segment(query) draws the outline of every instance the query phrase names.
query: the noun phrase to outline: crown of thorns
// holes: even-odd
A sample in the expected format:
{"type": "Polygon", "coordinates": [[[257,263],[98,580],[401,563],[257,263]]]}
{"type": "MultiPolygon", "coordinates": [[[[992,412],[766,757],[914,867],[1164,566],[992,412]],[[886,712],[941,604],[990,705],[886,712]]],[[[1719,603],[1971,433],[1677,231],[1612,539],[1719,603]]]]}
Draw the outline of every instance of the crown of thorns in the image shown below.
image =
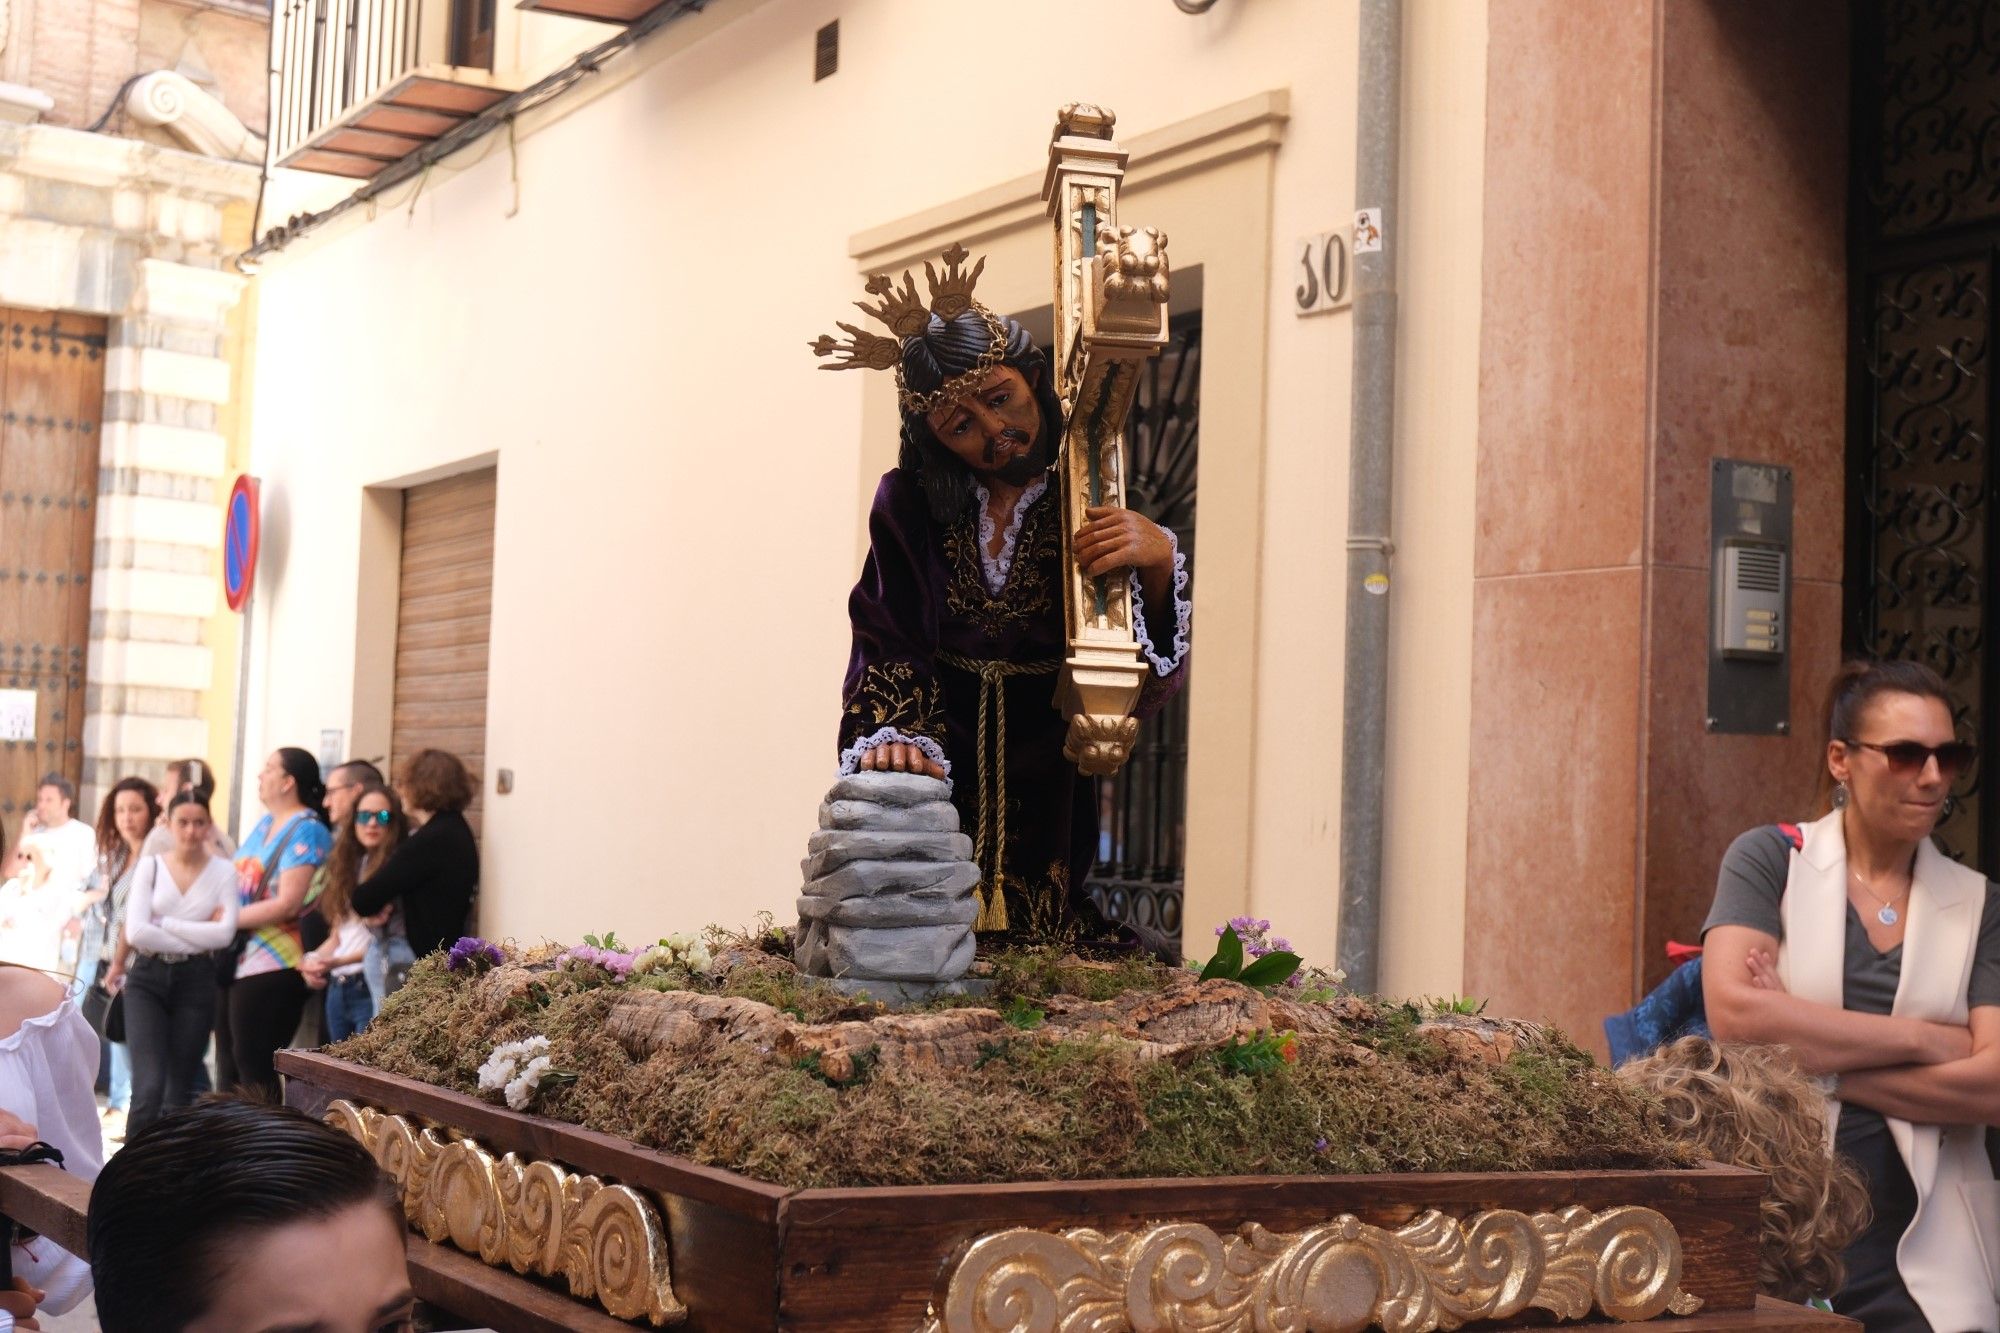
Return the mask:
{"type": "Polygon", "coordinates": [[[899,287],[889,274],[873,275],[865,285],[865,291],[879,299],[879,305],[857,300],[856,306],[889,329],[892,336],[879,335],[845,322],[835,325],[849,336],[844,341],[824,334],[809,344],[817,357],[835,357],[820,370],[895,370],[901,407],[910,414],[923,415],[975,392],[1004,355],[1008,338],[1003,321],[971,296],[985,264],[983,256],[968,273],[962,266],[970,255],[956,243],[940,256],[944,265],[942,274],[927,260],[924,265],[929,293],[928,303],[919,298],[912,273],[906,270],[899,287]],[[948,321],[969,310],[976,312],[986,324],[990,341],[970,369],[927,392],[913,392],[907,384],[902,361],[903,340],[922,336],[932,314],[948,321]]]}

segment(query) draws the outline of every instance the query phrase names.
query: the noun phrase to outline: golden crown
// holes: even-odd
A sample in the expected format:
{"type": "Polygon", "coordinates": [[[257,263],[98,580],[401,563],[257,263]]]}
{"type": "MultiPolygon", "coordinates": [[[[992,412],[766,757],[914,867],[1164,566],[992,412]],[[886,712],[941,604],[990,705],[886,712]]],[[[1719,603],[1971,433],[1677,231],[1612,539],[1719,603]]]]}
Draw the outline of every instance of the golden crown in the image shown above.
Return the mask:
{"type": "Polygon", "coordinates": [[[821,370],[895,370],[902,409],[918,416],[975,392],[1005,353],[1008,334],[1002,321],[971,296],[986,261],[982,256],[968,273],[963,266],[970,254],[956,243],[941,255],[943,274],[928,260],[924,265],[929,293],[928,303],[919,298],[912,273],[904,272],[900,288],[887,273],[871,276],[863,289],[880,300],[877,304],[857,300],[858,308],[888,328],[893,336],[880,336],[846,322],[835,326],[849,335],[844,341],[824,334],[809,344],[817,357],[837,357],[821,370]],[[905,381],[901,355],[902,341],[922,335],[932,314],[948,321],[970,309],[977,312],[987,325],[990,342],[970,370],[925,393],[912,392],[905,381]]]}

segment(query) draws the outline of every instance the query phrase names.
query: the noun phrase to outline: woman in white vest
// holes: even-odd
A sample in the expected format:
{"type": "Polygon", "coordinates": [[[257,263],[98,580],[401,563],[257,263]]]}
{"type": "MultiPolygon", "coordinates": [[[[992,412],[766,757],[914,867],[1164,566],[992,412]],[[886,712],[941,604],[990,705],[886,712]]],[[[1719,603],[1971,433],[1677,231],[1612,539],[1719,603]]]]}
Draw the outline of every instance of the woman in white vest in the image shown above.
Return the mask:
{"type": "Polygon", "coordinates": [[[1987,1247],[2000,1245],[1985,1127],[2000,1120],[2000,887],[1943,855],[1931,838],[1954,783],[1975,758],[1973,747],[1957,739],[1943,681],[1921,663],[1852,663],[1837,677],[1829,703],[1826,766],[1834,785],[1833,812],[1810,824],[1765,826],[1738,837],[1725,856],[1704,934],[1703,986],[1708,1019],[1717,1040],[1787,1044],[1826,1087],[1828,1142],[1853,1160],[1868,1182],[1875,1219],[1846,1252],[1848,1280],[1832,1304],[1873,1330],[2000,1333],[1995,1262],[1987,1247]]]}

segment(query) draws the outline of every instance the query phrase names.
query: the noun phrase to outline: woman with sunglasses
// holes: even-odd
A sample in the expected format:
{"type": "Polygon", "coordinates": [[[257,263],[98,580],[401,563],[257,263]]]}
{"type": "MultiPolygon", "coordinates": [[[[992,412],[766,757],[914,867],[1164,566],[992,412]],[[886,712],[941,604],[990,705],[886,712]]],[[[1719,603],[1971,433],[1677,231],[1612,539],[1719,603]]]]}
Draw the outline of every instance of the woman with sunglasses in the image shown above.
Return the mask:
{"type": "Polygon", "coordinates": [[[1981,1252],[1981,1232],[2000,1228],[2000,1215],[1981,1217],[1993,1191],[1984,1127],[2000,1119],[2000,888],[1943,854],[1930,835],[1947,810],[1950,789],[1976,759],[1973,747],[1957,739],[1945,685],[1919,662],[1850,663],[1835,681],[1829,703],[1825,769],[1834,787],[1831,812],[1810,824],[1765,826],[1740,836],[1724,857],[1713,907],[1704,926],[1703,991],[1708,1020],[1717,1040],[1786,1044],[1825,1088],[1828,1140],[1860,1169],[1868,1185],[1875,1218],[1846,1251],[1847,1281],[1832,1303],[1873,1330],[2000,1330],[2000,1307],[1981,1252]]]}
{"type": "Polygon", "coordinates": [[[318,906],[330,931],[326,941],[307,955],[301,966],[309,987],[326,989],[326,1041],[340,1041],[368,1026],[388,992],[385,980],[392,957],[403,976],[412,962],[398,903],[369,918],[360,917],[352,907],[355,887],[379,869],[401,840],[406,826],[398,797],[382,783],[361,783],[351,819],[341,826],[325,868],[318,906]]]}

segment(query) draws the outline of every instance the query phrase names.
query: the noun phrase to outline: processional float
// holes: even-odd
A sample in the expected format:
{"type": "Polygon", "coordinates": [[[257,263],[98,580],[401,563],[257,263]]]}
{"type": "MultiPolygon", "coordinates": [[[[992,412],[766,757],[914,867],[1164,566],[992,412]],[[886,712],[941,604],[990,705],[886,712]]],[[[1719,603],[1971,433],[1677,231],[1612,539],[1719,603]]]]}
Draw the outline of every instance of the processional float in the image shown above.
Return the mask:
{"type": "MultiPolygon", "coordinates": [[[[1422,1333],[1529,1318],[1630,1322],[1703,1311],[1703,1328],[1826,1328],[1811,1311],[1761,1302],[1756,1290],[1764,1176],[1711,1163],[1690,1169],[1022,1181],[1014,1184],[787,1188],[327,1054],[280,1052],[287,1101],[362,1141],[394,1180],[413,1230],[409,1262],[418,1293],[508,1333],[683,1326],[693,1330],[787,1328],[924,1333],[1109,1333],[1114,1329],[1323,1330],[1422,1333]]],[[[1070,545],[1090,506],[1125,503],[1124,434],[1141,365],[1166,343],[1166,236],[1116,220],[1124,164],[1108,110],[1078,103],[1060,111],[1043,189],[1054,234],[1054,371],[1068,419],[1060,459],[1068,643],[1056,700],[1070,720],[1066,752],[1085,774],[1114,773],[1130,754],[1145,674],[1127,580],[1084,574],[1070,545]]],[[[664,1043],[726,1040],[747,1022],[797,1043],[899,1041],[923,1014],[810,1024],[760,1003],[706,991],[633,988],[614,998],[605,1028],[664,1043]]],[[[533,1012],[539,962],[512,960],[460,984],[533,1012]]],[[[1505,1021],[1463,1018],[1436,1058],[1504,1062],[1505,1021]]],[[[1010,1033],[1000,1014],[963,1007],[941,1013],[948,1022],[1010,1033]]],[[[1174,1003],[1216,1010],[1209,983],[1186,979],[1174,1003]]],[[[989,1058],[975,1030],[966,1069],[989,1058]]],[[[890,341],[853,332],[864,353],[890,341]]]]}

